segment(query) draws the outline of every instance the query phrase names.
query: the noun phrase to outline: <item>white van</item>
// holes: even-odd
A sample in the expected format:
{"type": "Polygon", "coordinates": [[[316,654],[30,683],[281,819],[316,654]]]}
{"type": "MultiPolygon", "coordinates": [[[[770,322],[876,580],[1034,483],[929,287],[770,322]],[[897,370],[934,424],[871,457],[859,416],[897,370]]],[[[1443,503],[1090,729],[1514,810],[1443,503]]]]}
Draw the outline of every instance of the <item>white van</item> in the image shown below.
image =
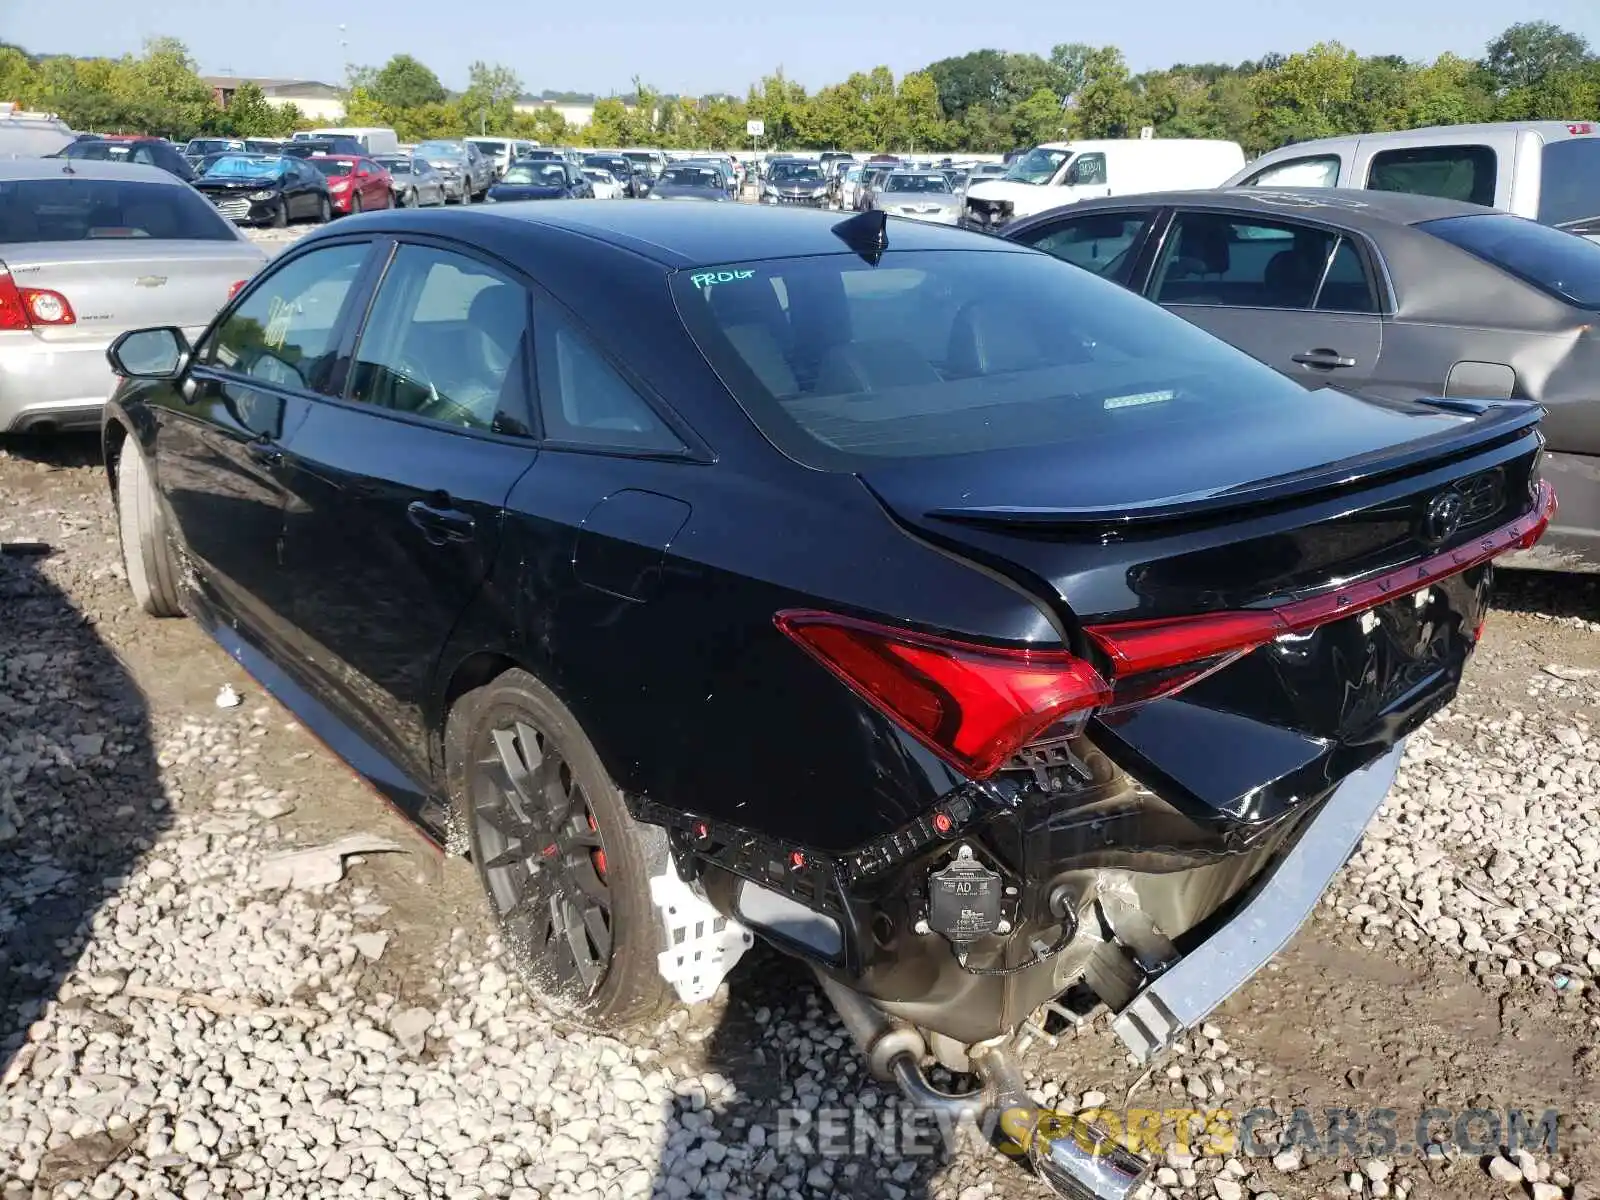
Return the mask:
{"type": "Polygon", "coordinates": [[[1587,121],[1527,121],[1448,126],[1345,136],[1297,143],[1266,153],[1228,180],[1225,186],[1332,187],[1410,192],[1469,202],[1498,209],[1600,240],[1600,125],[1587,121]]]}
{"type": "Polygon", "coordinates": [[[76,135],[67,123],[52,114],[22,111],[18,105],[0,106],[0,158],[24,158],[43,157],[54,153],[73,141],[76,135]]]}
{"type": "Polygon", "coordinates": [[[329,127],[298,132],[293,135],[295,140],[340,136],[353,138],[364,147],[369,156],[400,154],[400,144],[394,129],[382,127],[329,127]]]}
{"type": "Polygon", "coordinates": [[[1047,143],[1035,147],[1013,162],[1004,176],[972,182],[965,195],[963,225],[991,231],[1006,223],[1084,199],[1156,191],[1215,188],[1245,165],[1243,150],[1237,143],[1225,140],[1140,138],[1047,143]]]}

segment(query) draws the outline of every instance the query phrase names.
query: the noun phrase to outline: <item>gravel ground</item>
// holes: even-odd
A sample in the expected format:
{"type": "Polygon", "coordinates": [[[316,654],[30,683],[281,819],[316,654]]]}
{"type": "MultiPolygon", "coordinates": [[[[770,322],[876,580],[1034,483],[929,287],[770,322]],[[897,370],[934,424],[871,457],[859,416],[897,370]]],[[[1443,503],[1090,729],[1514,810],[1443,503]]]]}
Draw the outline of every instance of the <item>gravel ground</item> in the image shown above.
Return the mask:
{"type": "MultiPolygon", "coordinates": [[[[0,560],[0,1197],[645,1197],[860,1197],[1018,1200],[1039,1193],[1020,1171],[981,1148],[923,1154],[937,1139],[877,1145],[794,1135],[795,1115],[851,1106],[884,1122],[897,1101],[866,1079],[840,1027],[802,975],[773,954],[749,954],[719,1000],[626,1042],[576,1033],[545,1020],[502,966],[468,865],[436,854],[186,622],[152,622],[129,613],[108,502],[90,442],[0,444],[0,540],[38,538],[56,548],[49,558],[0,560]],[[242,703],[217,707],[225,684],[242,703]]],[[[1561,1110],[1558,1150],[1534,1155],[1351,1148],[1320,1155],[1266,1145],[1262,1154],[1168,1155],[1150,1194],[1263,1200],[1332,1195],[1595,1198],[1597,1124],[1600,810],[1593,722],[1600,718],[1600,588],[1590,580],[1511,576],[1459,702],[1412,740],[1396,791],[1306,932],[1187,1044],[1141,1075],[1097,1026],[1034,1042],[1025,1059],[1043,1099],[1060,1105],[1251,1107],[1397,1109],[1402,1136],[1425,1107],[1561,1110]]]]}

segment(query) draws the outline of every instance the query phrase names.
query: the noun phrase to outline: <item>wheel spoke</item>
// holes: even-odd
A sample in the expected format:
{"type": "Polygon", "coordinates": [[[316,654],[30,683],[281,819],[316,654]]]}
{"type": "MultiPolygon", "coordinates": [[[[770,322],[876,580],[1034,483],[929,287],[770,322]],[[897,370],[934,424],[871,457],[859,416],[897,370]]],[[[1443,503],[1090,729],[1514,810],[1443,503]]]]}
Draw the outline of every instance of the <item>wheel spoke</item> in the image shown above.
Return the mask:
{"type": "Polygon", "coordinates": [[[591,992],[598,983],[604,970],[589,943],[589,934],[585,921],[575,905],[563,905],[560,931],[564,936],[572,961],[585,988],[591,992]]]}
{"type": "Polygon", "coordinates": [[[586,907],[583,912],[583,920],[590,939],[601,961],[607,961],[611,955],[612,939],[611,932],[606,915],[599,907],[591,905],[586,907]]]}

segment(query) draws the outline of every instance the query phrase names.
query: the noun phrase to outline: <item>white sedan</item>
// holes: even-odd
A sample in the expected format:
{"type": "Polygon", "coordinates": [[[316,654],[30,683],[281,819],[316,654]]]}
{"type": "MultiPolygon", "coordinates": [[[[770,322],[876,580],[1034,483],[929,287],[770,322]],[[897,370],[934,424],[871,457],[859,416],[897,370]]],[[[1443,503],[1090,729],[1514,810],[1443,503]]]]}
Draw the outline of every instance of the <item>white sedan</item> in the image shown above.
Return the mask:
{"type": "Polygon", "coordinates": [[[582,172],[591,182],[596,199],[618,199],[622,194],[622,186],[610,172],[604,169],[584,167],[582,172]]]}

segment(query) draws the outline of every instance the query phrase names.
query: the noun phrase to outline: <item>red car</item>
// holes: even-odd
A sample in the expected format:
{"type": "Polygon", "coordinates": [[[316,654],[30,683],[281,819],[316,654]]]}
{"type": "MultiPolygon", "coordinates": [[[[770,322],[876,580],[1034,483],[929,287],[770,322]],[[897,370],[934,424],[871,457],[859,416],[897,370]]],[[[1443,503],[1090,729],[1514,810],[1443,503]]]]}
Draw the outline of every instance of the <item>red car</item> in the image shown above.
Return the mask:
{"type": "Polygon", "coordinates": [[[372,209],[392,208],[392,181],[389,173],[384,167],[370,159],[354,156],[316,154],[305,160],[327,177],[331,204],[335,213],[346,215],[372,209]]]}

